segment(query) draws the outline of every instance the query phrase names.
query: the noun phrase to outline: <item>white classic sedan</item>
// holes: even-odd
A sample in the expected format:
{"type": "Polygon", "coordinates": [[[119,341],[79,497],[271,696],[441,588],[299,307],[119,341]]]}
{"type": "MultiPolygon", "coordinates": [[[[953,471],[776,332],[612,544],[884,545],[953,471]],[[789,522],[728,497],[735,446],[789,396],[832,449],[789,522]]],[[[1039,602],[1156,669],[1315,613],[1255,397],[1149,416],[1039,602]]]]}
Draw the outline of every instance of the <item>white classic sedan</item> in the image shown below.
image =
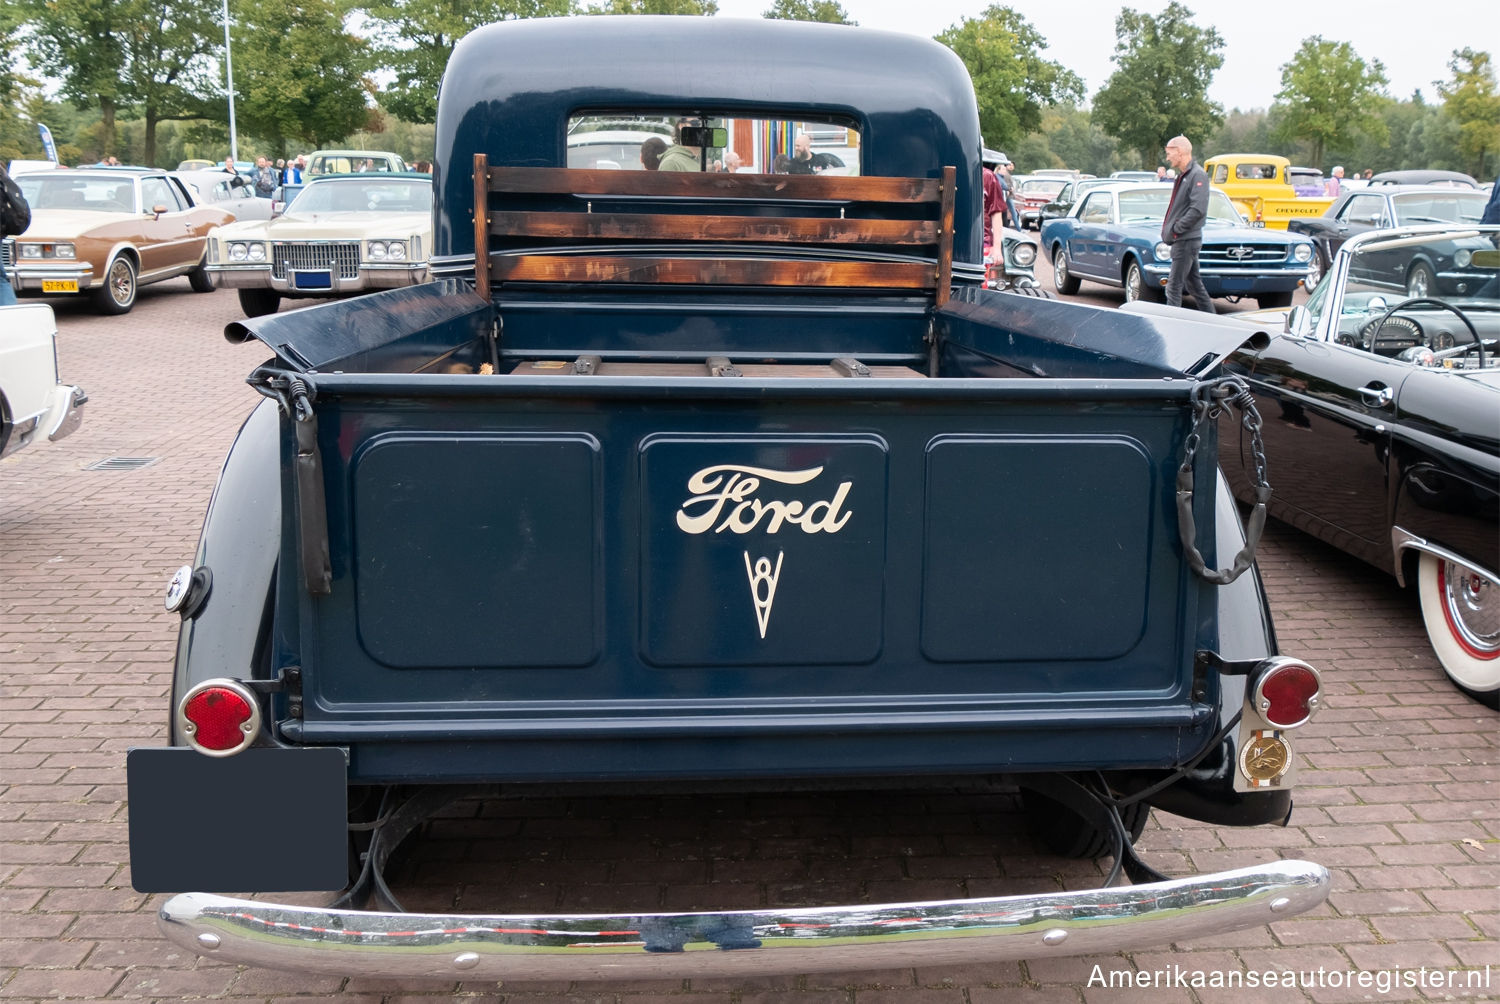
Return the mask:
{"type": "Polygon", "coordinates": [[[5,457],[42,437],[53,442],[72,433],[81,425],[83,406],[88,398],[79,387],[60,383],[58,379],[55,344],[56,326],[52,308],[45,304],[24,303],[0,307],[0,457],[5,457]]]}
{"type": "Polygon", "coordinates": [[[420,283],[428,279],[427,255],[431,248],[432,180],[426,174],[357,174],[313,178],[280,216],[270,221],[244,221],[217,228],[210,233],[206,270],[217,288],[237,288],[242,309],[252,317],[276,312],[281,299],[341,296],[420,283]]]}

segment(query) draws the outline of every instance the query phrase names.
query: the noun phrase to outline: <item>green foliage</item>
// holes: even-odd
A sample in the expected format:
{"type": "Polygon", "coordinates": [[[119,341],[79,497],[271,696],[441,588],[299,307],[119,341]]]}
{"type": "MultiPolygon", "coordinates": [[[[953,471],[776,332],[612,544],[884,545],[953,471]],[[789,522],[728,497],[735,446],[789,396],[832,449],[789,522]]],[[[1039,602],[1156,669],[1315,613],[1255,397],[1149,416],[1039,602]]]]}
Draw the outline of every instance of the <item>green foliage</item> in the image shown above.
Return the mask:
{"type": "Polygon", "coordinates": [[[376,47],[376,63],[394,73],[395,82],[380,95],[381,105],[399,118],[413,122],[435,122],[437,88],[456,41],[480,26],[506,20],[560,16],[577,12],[573,0],[384,0],[359,6],[368,17],[376,47]]]}
{"type": "Polygon", "coordinates": [[[777,19],[852,25],[859,23],[849,19],[848,13],[843,6],[835,0],[775,0],[771,8],[764,12],[763,17],[770,19],[777,19]]]}
{"type": "Polygon", "coordinates": [[[663,15],[710,16],[718,13],[718,0],[605,0],[605,2],[590,7],[585,13],[597,15],[640,14],[663,15]]]}
{"type": "Polygon", "coordinates": [[[368,112],[364,74],[373,65],[367,42],[344,31],[342,14],[331,0],[259,0],[243,5],[232,32],[237,127],[265,141],[258,151],[274,158],[311,150],[366,124],[368,112]]]}
{"type": "Polygon", "coordinates": [[[1093,119],[1107,134],[1117,137],[1123,147],[1136,152],[1138,169],[1160,163],[1166,141],[1181,133],[1201,147],[1223,122],[1222,108],[1206,96],[1215,72],[1222,66],[1224,41],[1215,29],[1195,26],[1190,10],[1175,0],[1157,17],[1125,8],[1116,19],[1116,48],[1112,60],[1118,67],[1094,98],[1093,119]]]}
{"type": "Polygon", "coordinates": [[[1449,65],[1453,75],[1451,81],[1437,85],[1444,99],[1444,110],[1457,124],[1459,132],[1458,145],[1467,165],[1468,172],[1482,180],[1488,179],[1490,172],[1486,165],[1489,155],[1500,151],[1500,96],[1496,92],[1496,80],[1489,53],[1467,47],[1455,51],[1449,65]]]}
{"type": "Polygon", "coordinates": [[[122,28],[130,20],[129,0],[22,0],[19,8],[28,26],[27,51],[33,65],[49,68],[61,85],[60,94],[80,107],[99,106],[105,126],[104,142],[112,148],[115,110],[125,99],[125,49],[122,28]]]}
{"type": "Polygon", "coordinates": [[[1327,41],[1318,35],[1305,39],[1292,59],[1282,66],[1281,87],[1274,110],[1279,112],[1275,138],[1301,140],[1310,143],[1310,165],[1324,167],[1324,151],[1330,147],[1348,147],[1359,133],[1367,133],[1379,141],[1386,129],[1380,114],[1386,100],[1383,89],[1387,79],[1380,61],[1364,62],[1348,43],[1327,41]]]}
{"type": "Polygon", "coordinates": [[[976,19],[966,18],[935,37],[954,51],[966,65],[972,78],[979,108],[980,124],[987,145],[998,148],[1013,145],[1025,135],[1040,128],[1042,106],[1082,98],[1082,79],[1058,63],[1044,60],[1038,54],[1046,50],[1046,40],[1026,19],[1012,8],[992,4],[976,19]]]}

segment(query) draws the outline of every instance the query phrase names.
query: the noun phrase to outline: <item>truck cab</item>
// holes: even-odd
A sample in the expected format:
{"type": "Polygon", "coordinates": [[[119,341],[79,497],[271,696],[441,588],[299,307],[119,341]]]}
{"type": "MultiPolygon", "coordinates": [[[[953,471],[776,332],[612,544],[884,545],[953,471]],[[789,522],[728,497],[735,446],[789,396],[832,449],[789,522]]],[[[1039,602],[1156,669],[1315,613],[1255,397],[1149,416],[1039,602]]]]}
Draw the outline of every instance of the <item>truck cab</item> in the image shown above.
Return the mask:
{"type": "Polygon", "coordinates": [[[1213,186],[1223,189],[1251,225],[1285,230],[1290,220],[1319,216],[1333,203],[1331,196],[1298,196],[1290,171],[1290,161],[1284,157],[1266,154],[1221,154],[1204,161],[1204,168],[1213,186]]]}

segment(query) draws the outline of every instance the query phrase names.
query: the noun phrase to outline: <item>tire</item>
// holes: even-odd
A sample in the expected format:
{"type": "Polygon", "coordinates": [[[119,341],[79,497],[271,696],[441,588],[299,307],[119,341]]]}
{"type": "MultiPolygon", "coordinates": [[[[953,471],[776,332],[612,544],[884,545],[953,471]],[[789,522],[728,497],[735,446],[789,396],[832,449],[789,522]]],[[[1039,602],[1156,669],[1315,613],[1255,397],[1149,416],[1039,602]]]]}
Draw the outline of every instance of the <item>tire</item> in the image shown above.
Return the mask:
{"type": "Polygon", "coordinates": [[[1468,695],[1491,707],[1500,707],[1500,585],[1431,554],[1423,553],[1420,559],[1418,586],[1424,623],[1433,649],[1450,680],[1468,695]]]}
{"type": "MultiPolygon", "coordinates": [[[[1099,829],[1060,803],[1032,789],[1022,787],[1021,794],[1028,827],[1041,846],[1050,853],[1069,858],[1098,858],[1110,855],[1113,849],[1112,833],[1099,829]]],[[[1132,845],[1138,840],[1150,815],[1150,807],[1141,800],[1120,809],[1121,820],[1132,845]]]]}
{"type": "Polygon", "coordinates": [[[1294,296],[1290,290],[1284,292],[1266,293],[1256,297],[1258,306],[1262,309],[1276,309],[1290,307],[1294,296]]]}
{"type": "Polygon", "coordinates": [[[1054,285],[1058,293],[1065,295],[1071,295],[1077,293],[1080,287],[1080,280],[1071,274],[1067,253],[1060,245],[1056,250],[1053,257],[1054,277],[1054,285]]]}
{"type": "Polygon", "coordinates": [[[192,291],[198,293],[205,293],[213,291],[214,287],[211,276],[206,271],[204,263],[200,261],[199,265],[187,274],[192,291]]]}
{"type": "Polygon", "coordinates": [[[237,294],[241,308],[247,317],[256,317],[274,313],[278,310],[281,297],[275,291],[264,289],[240,289],[237,294]]]}
{"type": "Polygon", "coordinates": [[[129,255],[121,254],[112,259],[106,268],[103,285],[94,292],[94,304],[100,312],[109,315],[121,315],[131,311],[138,293],[137,271],[129,255]]]}
{"type": "Polygon", "coordinates": [[[1021,295],[1045,299],[1055,299],[1056,295],[1052,292],[1039,285],[1028,285],[1026,286],[1014,286],[1008,291],[1021,295]]]}
{"type": "Polygon", "coordinates": [[[1135,260],[1131,259],[1126,273],[1124,286],[1125,290],[1126,302],[1133,302],[1138,300],[1148,302],[1158,302],[1161,298],[1157,290],[1149,285],[1145,280],[1143,271],[1135,260]]]}
{"type": "Polygon", "coordinates": [[[1424,297],[1434,295],[1436,291],[1436,282],[1434,273],[1428,265],[1419,262],[1413,266],[1407,278],[1407,297],[1424,297]]]}

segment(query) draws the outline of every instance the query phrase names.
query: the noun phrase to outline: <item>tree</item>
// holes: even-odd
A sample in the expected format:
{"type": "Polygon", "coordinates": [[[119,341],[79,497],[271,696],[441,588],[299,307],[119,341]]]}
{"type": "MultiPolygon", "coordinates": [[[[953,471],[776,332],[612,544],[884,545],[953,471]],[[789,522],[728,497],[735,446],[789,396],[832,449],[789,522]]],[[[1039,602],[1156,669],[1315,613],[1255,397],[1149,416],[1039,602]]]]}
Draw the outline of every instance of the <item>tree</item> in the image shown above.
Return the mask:
{"type": "Polygon", "coordinates": [[[1125,8],[1116,19],[1115,70],[1094,98],[1093,119],[1105,132],[1118,138],[1122,146],[1139,154],[1138,167],[1148,168],[1161,162],[1164,142],[1180,133],[1203,144],[1223,122],[1222,108],[1206,96],[1214,74],[1223,65],[1223,39],[1214,28],[1201,28],[1192,23],[1192,12],[1175,0],[1157,17],[1125,8]]]}
{"type": "Polygon", "coordinates": [[[1281,89],[1272,108],[1278,118],[1275,137],[1309,142],[1311,165],[1323,166],[1325,151],[1328,146],[1352,148],[1358,135],[1364,132],[1381,139],[1386,126],[1379,115],[1385,103],[1384,88],[1387,81],[1382,64],[1378,60],[1365,64],[1348,43],[1327,41],[1318,35],[1305,39],[1291,60],[1282,66],[1281,89]]]}
{"type": "Polygon", "coordinates": [[[332,0],[255,0],[254,4],[243,4],[233,32],[237,127],[270,143],[267,153],[282,157],[288,153],[288,141],[294,140],[316,148],[366,125],[368,113],[364,73],[371,65],[370,45],[344,30],[343,17],[332,0]]]}
{"type": "Polygon", "coordinates": [[[763,17],[770,19],[777,19],[852,25],[858,23],[849,19],[848,13],[838,0],[775,0],[771,8],[764,12],[763,17]]]}
{"type": "Polygon", "coordinates": [[[1500,150],[1500,96],[1496,92],[1496,81],[1489,54],[1466,47],[1455,51],[1449,65],[1453,75],[1451,81],[1435,85],[1444,99],[1445,112],[1459,125],[1459,147],[1470,173],[1484,180],[1491,173],[1486,165],[1487,155],[1500,150]]]}
{"type": "Polygon", "coordinates": [[[717,14],[719,10],[717,0],[606,0],[606,2],[589,8],[587,13],[597,15],[642,14],[663,15],[710,16],[717,14]]]}
{"type": "Polygon", "coordinates": [[[568,15],[575,12],[574,0],[476,0],[472,3],[455,0],[381,0],[358,7],[368,16],[377,46],[378,64],[394,73],[395,83],[381,94],[382,106],[400,119],[412,122],[430,123],[435,121],[437,87],[455,44],[460,38],[482,25],[507,20],[568,15]]]}
{"type": "Polygon", "coordinates": [[[1081,78],[1058,63],[1044,60],[1038,54],[1046,50],[1046,40],[1026,19],[1010,7],[991,5],[976,19],[965,18],[936,37],[964,61],[972,78],[985,142],[992,147],[1010,146],[1040,127],[1042,106],[1082,98],[1083,88],[1081,78]]]}
{"type": "Polygon", "coordinates": [[[116,113],[123,99],[125,52],[121,29],[130,21],[130,0],[23,0],[21,11],[28,26],[27,47],[32,63],[60,75],[60,94],[82,108],[97,104],[102,116],[101,140],[107,153],[113,151],[116,113]]]}
{"type": "Polygon", "coordinates": [[[145,123],[143,161],[150,166],[156,164],[156,127],[162,121],[201,118],[210,112],[218,86],[214,78],[212,61],[206,57],[219,50],[215,27],[220,5],[214,0],[134,0],[132,17],[120,30],[126,57],[124,71],[126,96],[140,109],[145,123]]]}

